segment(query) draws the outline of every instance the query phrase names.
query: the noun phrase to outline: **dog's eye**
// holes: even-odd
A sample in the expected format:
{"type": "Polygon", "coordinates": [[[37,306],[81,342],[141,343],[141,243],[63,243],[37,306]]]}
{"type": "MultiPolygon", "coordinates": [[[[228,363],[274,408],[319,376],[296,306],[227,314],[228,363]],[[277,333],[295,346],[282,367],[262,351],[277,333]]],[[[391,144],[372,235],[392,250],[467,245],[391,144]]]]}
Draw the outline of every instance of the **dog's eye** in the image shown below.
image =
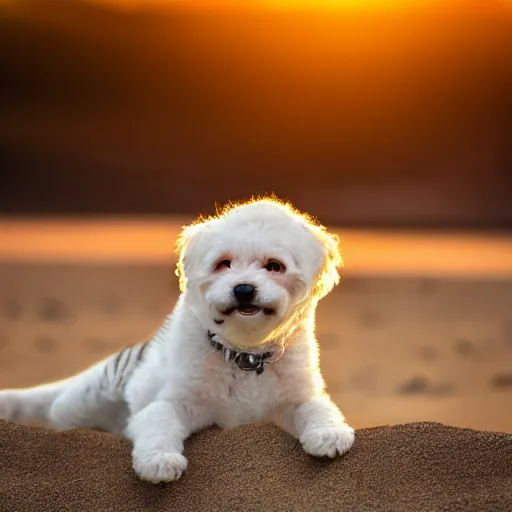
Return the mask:
{"type": "Polygon", "coordinates": [[[270,272],[284,272],[285,268],[283,264],[275,260],[269,260],[265,266],[265,269],[270,272]]]}
{"type": "Polygon", "coordinates": [[[219,270],[223,268],[230,268],[231,264],[231,261],[226,259],[221,261],[216,265],[216,270],[219,270]]]}

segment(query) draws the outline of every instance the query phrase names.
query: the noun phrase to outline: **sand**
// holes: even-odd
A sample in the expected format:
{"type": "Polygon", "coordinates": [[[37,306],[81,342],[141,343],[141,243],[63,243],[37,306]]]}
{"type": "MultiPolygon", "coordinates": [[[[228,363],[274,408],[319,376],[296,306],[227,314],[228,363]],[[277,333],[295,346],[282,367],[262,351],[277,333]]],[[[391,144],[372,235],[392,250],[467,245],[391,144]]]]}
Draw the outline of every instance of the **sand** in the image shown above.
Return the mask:
{"type": "Polygon", "coordinates": [[[223,431],[213,430],[200,433],[186,443],[185,452],[189,460],[189,469],[178,482],[157,486],[138,480],[130,467],[130,444],[123,438],[109,434],[87,431],[53,433],[39,428],[10,425],[0,422],[0,511],[11,512],[87,512],[208,511],[337,512],[341,510],[359,511],[414,512],[460,511],[499,512],[512,510],[512,435],[452,428],[430,423],[413,424],[359,430],[355,447],[345,456],[332,461],[313,459],[303,452],[298,442],[274,427],[254,425],[223,431]]]}

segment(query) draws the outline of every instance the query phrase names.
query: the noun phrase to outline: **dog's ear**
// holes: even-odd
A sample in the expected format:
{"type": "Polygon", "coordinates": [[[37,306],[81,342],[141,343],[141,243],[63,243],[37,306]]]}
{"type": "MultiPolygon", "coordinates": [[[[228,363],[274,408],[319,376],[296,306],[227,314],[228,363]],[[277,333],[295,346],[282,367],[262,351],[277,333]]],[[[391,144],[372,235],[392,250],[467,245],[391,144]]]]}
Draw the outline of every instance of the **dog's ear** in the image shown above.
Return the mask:
{"type": "Polygon", "coordinates": [[[322,226],[315,226],[314,233],[321,244],[323,248],[323,262],[318,275],[316,283],[313,289],[313,296],[319,300],[324,297],[339,283],[340,277],[338,270],[343,264],[342,258],[339,245],[340,242],[338,236],[327,232],[322,226]]]}
{"type": "Polygon", "coordinates": [[[175,252],[177,253],[178,259],[176,270],[176,274],[179,280],[180,289],[182,293],[185,291],[187,283],[187,276],[190,274],[193,263],[191,255],[194,251],[194,246],[196,246],[201,233],[205,228],[205,223],[201,222],[198,222],[184,227],[181,232],[177,240],[175,252]]]}

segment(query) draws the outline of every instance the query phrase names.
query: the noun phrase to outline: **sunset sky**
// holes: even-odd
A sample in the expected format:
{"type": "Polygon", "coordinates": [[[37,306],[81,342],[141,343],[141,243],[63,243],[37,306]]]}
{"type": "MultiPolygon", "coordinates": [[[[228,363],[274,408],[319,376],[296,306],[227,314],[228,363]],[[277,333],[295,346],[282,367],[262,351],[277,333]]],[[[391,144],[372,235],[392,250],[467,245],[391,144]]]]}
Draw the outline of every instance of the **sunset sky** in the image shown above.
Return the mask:
{"type": "Polygon", "coordinates": [[[510,194],[510,85],[512,77],[512,0],[0,0],[0,67],[5,71],[0,86],[0,169],[0,212],[194,213],[214,202],[271,190],[332,224],[502,226],[512,225],[510,194]],[[70,187],[76,194],[57,193],[70,187]]]}
{"type": "Polygon", "coordinates": [[[512,6],[512,0],[493,0],[485,2],[470,0],[89,0],[94,2],[113,5],[125,8],[135,8],[151,6],[173,6],[180,5],[186,7],[243,7],[252,6],[279,9],[284,8],[321,10],[326,9],[357,10],[378,10],[422,8],[433,9],[445,8],[454,9],[482,8],[512,6]]]}

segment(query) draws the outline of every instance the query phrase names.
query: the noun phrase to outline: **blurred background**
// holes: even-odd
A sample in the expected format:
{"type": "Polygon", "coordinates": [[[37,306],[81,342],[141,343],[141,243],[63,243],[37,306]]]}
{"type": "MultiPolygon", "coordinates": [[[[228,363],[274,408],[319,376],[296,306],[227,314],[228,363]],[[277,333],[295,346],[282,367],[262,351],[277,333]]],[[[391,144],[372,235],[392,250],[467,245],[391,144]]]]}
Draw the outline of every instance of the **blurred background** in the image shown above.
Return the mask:
{"type": "Polygon", "coordinates": [[[320,304],[318,323],[323,368],[331,394],[355,427],[426,420],[484,429],[512,431],[512,3],[507,0],[203,0],[0,0],[0,387],[27,386],[71,374],[127,344],[150,337],[178,297],[172,246],[181,226],[201,212],[215,212],[215,204],[272,191],[314,215],[340,235],[346,264],[341,285],[320,304]]]}

